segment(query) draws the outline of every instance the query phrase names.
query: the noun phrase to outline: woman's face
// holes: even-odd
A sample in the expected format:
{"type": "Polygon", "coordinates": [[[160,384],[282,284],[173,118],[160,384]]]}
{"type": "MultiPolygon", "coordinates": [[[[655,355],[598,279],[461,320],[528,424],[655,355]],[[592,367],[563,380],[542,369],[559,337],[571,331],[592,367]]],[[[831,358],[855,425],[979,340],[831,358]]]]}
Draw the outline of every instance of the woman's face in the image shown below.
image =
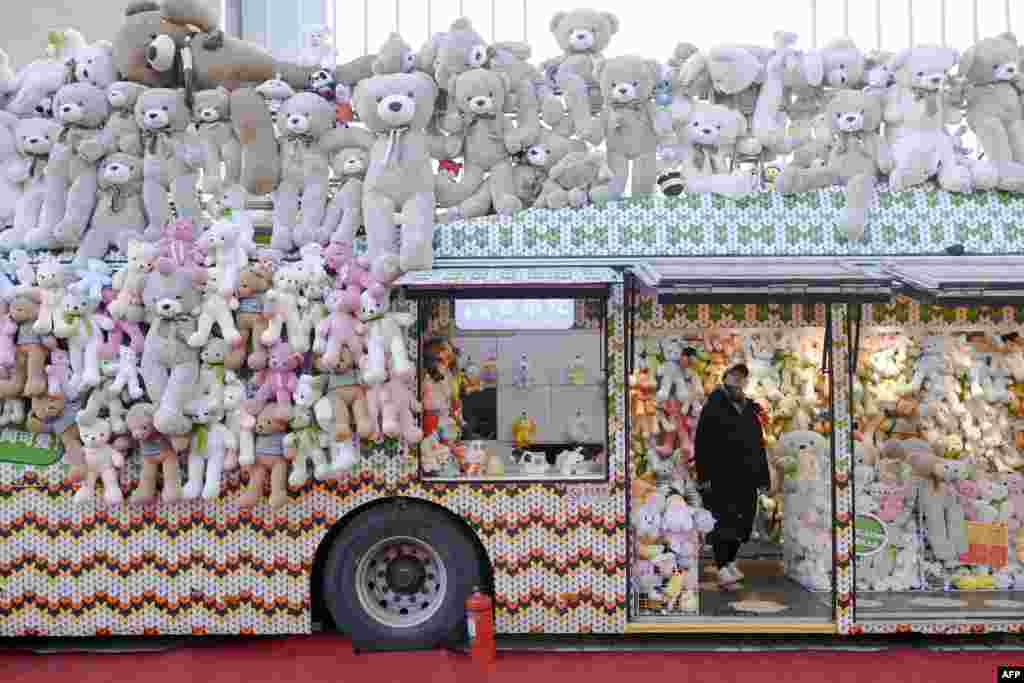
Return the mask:
{"type": "Polygon", "coordinates": [[[734,400],[742,399],[745,394],[745,390],[749,382],[749,378],[739,373],[728,373],[724,378],[723,384],[730,395],[734,400]]]}
{"type": "Polygon", "coordinates": [[[449,343],[446,342],[441,344],[438,354],[438,357],[442,366],[446,369],[452,369],[454,364],[455,354],[453,348],[449,343]]]}

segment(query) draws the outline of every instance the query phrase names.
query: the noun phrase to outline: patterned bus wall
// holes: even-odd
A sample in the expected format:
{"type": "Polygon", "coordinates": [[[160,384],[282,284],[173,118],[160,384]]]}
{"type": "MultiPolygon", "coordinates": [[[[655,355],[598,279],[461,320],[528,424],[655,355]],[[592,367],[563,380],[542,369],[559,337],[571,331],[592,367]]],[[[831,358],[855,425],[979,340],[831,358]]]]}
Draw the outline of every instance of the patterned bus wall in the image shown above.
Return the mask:
{"type": "MultiPolygon", "coordinates": [[[[889,304],[864,306],[861,327],[861,340],[866,339],[883,331],[905,332],[916,336],[957,332],[985,332],[1001,334],[1024,332],[1024,306],[996,307],[985,306],[951,307],[922,304],[902,298],[889,304]]],[[[840,624],[848,634],[879,633],[976,634],[990,632],[1001,632],[1024,633],[1024,624],[1001,621],[970,620],[970,622],[929,619],[901,622],[869,622],[863,612],[858,612],[856,621],[851,616],[840,624]]],[[[849,528],[852,543],[852,524],[849,528]]],[[[853,612],[851,607],[846,612],[853,612]]]]}
{"type": "MultiPolygon", "coordinates": [[[[114,508],[72,505],[73,488],[60,464],[44,468],[0,463],[0,636],[36,635],[77,636],[116,634],[255,634],[306,633],[312,628],[310,578],[315,552],[330,528],[349,511],[384,496],[412,496],[438,503],[466,519],[482,541],[494,566],[497,629],[505,633],[622,633],[626,619],[625,568],[625,494],[622,385],[624,340],[621,287],[615,287],[609,307],[610,481],[606,491],[580,493],[558,485],[420,485],[415,457],[392,442],[366,452],[351,476],[336,482],[313,482],[290,492],[291,504],[274,513],[265,502],[248,511],[237,507],[240,485],[237,472],[225,475],[223,496],[214,503],[199,502],[114,508]]],[[[139,466],[132,462],[122,476],[122,487],[129,491],[137,484],[139,466]]]]}

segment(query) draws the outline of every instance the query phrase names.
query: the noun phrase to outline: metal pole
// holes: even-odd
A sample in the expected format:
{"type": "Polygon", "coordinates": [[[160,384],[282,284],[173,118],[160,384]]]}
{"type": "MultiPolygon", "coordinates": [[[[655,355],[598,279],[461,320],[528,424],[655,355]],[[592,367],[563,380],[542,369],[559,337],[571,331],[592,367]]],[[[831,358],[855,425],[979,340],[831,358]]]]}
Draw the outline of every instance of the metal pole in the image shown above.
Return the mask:
{"type": "Polygon", "coordinates": [[[881,0],[875,0],[876,28],[876,49],[881,51],[882,45],[882,30],[881,7],[881,0]]]}
{"type": "Polygon", "coordinates": [[[401,0],[395,0],[395,32],[400,34],[400,12],[401,0]]]}
{"type": "Polygon", "coordinates": [[[427,0],[427,33],[428,41],[432,36],[432,0],[427,0]]]}
{"type": "Polygon", "coordinates": [[[810,0],[811,28],[811,40],[812,48],[817,48],[817,0],[810,0]]]}
{"type": "Polygon", "coordinates": [[[492,42],[496,42],[496,0],[491,0],[491,34],[492,42]]]}
{"type": "Polygon", "coordinates": [[[908,47],[914,47],[914,23],[913,0],[907,0],[908,26],[908,47]]]}
{"type": "Polygon", "coordinates": [[[523,26],[523,42],[527,42],[528,31],[527,26],[527,10],[528,0],[522,0],[523,26]]]}
{"type": "Polygon", "coordinates": [[[947,0],[940,0],[940,31],[941,43],[943,47],[948,47],[947,34],[947,0]]]}
{"type": "Polygon", "coordinates": [[[459,16],[460,18],[464,17],[465,12],[464,9],[464,0],[459,0],[459,16]]]}
{"type": "Polygon", "coordinates": [[[843,36],[848,38],[850,36],[849,27],[849,0],[843,0],[843,36]]]}
{"type": "Polygon", "coordinates": [[[363,10],[364,14],[363,19],[363,54],[365,55],[369,54],[368,43],[369,45],[369,0],[363,0],[363,10]]]}
{"type": "Polygon", "coordinates": [[[972,3],[973,35],[973,42],[976,43],[980,40],[979,17],[979,5],[978,0],[973,0],[972,3]]]}
{"type": "Polygon", "coordinates": [[[1004,7],[1005,29],[1008,33],[1012,31],[1011,13],[1011,9],[1010,0],[1004,0],[1004,7]]]}

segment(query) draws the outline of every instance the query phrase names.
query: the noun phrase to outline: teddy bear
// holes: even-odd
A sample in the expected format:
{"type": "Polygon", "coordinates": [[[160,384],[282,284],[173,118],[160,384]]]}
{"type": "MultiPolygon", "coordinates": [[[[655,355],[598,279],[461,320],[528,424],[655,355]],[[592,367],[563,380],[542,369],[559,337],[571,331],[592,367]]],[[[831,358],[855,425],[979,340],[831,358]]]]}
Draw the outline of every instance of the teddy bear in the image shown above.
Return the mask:
{"type": "Polygon", "coordinates": [[[330,442],[315,416],[315,406],[323,397],[323,378],[303,373],[299,378],[294,394],[295,406],[293,410],[289,433],[285,436],[284,445],[288,452],[288,458],[292,463],[292,469],[288,481],[289,486],[301,488],[308,480],[308,463],[313,462],[315,479],[322,481],[332,472],[325,451],[330,442]]]}
{"type": "Polygon", "coordinates": [[[959,122],[960,114],[944,87],[950,70],[957,62],[957,53],[954,49],[929,46],[919,46],[899,51],[888,65],[897,83],[887,91],[884,102],[885,133],[892,150],[894,166],[889,178],[890,187],[896,192],[920,184],[937,175],[941,189],[957,192],[970,191],[973,181],[970,169],[959,162],[954,152],[952,139],[944,126],[959,122]]]}
{"type": "Polygon", "coordinates": [[[365,327],[367,353],[360,361],[363,382],[367,385],[383,384],[388,379],[388,366],[392,377],[409,378],[416,370],[409,358],[404,331],[414,323],[415,319],[413,314],[390,311],[390,299],[388,295],[376,296],[368,289],[361,294],[361,306],[359,318],[365,327]]]}
{"type": "Polygon", "coordinates": [[[362,206],[364,182],[369,163],[369,155],[374,143],[373,136],[363,129],[352,127],[338,131],[330,137],[325,147],[330,156],[330,165],[335,178],[340,181],[340,185],[335,192],[327,207],[321,233],[328,235],[331,243],[342,243],[351,244],[363,222],[362,206]]]}
{"type": "Polygon", "coordinates": [[[221,480],[228,454],[236,452],[238,448],[237,436],[229,430],[223,422],[224,416],[223,406],[205,399],[200,399],[189,403],[188,410],[193,422],[192,440],[187,462],[188,470],[186,483],[182,490],[182,497],[186,500],[197,499],[200,495],[206,500],[215,500],[221,493],[221,480]]]}
{"type": "Polygon", "coordinates": [[[4,378],[0,378],[0,397],[10,400],[43,395],[47,393],[48,384],[45,368],[48,350],[41,335],[34,330],[39,308],[38,303],[24,294],[15,294],[9,305],[9,317],[17,324],[18,328],[15,338],[15,361],[13,367],[4,378]]]}
{"type": "MultiPolygon", "coordinates": [[[[127,388],[129,396],[134,400],[139,400],[145,395],[139,380],[140,372],[138,365],[138,353],[130,346],[120,346],[118,355],[117,372],[111,390],[118,395],[127,388]]],[[[53,354],[51,351],[51,359],[53,354]]]]}
{"type": "MultiPolygon", "coordinates": [[[[615,14],[588,9],[555,12],[549,23],[549,28],[564,54],[541,63],[541,68],[551,89],[564,92],[567,102],[573,129],[579,135],[585,138],[593,130],[592,116],[604,106],[605,99],[601,90],[598,72],[604,60],[603,52],[608,46],[612,37],[619,29],[619,20],[615,14]]],[[[558,100],[549,95],[542,104],[543,120],[557,132],[568,135],[572,130],[559,125],[563,113],[558,100]]]]}
{"type": "Polygon", "coordinates": [[[79,481],[85,473],[84,455],[76,419],[81,405],[76,401],[66,400],[60,396],[39,395],[32,397],[30,404],[30,412],[25,421],[26,430],[34,434],[51,434],[60,439],[64,452],[63,457],[64,463],[71,466],[67,476],[70,481],[79,481]]]}
{"type": "Polygon", "coordinates": [[[282,106],[278,116],[282,132],[280,139],[281,179],[274,193],[274,221],[271,248],[286,251],[314,242],[325,242],[328,238],[321,234],[327,199],[327,183],[330,170],[328,155],[323,145],[325,134],[334,129],[335,113],[332,104],[312,93],[301,92],[288,99],[282,106]],[[301,201],[301,218],[298,212],[301,201]]]}
{"type": "Polygon", "coordinates": [[[819,189],[840,182],[846,186],[846,203],[839,220],[850,242],[859,241],[864,235],[869,209],[874,196],[877,176],[893,170],[893,159],[888,144],[879,131],[882,120],[881,102],[876,98],[866,95],[861,91],[843,90],[833,96],[827,107],[828,119],[832,135],[824,165],[812,168],[786,167],[775,183],[776,190],[782,193],[795,193],[819,189]]]}
{"type": "Polygon", "coordinates": [[[634,370],[629,379],[630,401],[633,423],[637,426],[644,438],[649,438],[655,435],[658,430],[655,399],[655,394],[657,390],[657,382],[648,367],[639,367],[634,370]]]}
{"type": "Polygon", "coordinates": [[[158,407],[153,423],[162,434],[181,435],[191,432],[191,421],[184,415],[186,406],[196,388],[199,372],[198,351],[188,345],[187,341],[195,330],[196,320],[189,314],[199,306],[199,298],[192,275],[186,269],[177,269],[168,263],[161,263],[159,268],[148,275],[143,292],[143,298],[150,324],[146,337],[141,364],[142,374],[149,399],[158,407]]]}
{"type": "MultiPolygon", "coordinates": [[[[511,170],[510,154],[520,151],[524,139],[535,132],[522,127],[513,129],[506,123],[505,100],[511,87],[506,74],[480,68],[462,72],[454,80],[450,94],[453,104],[442,122],[443,129],[461,138],[464,163],[462,177],[456,184],[443,174],[437,174],[435,185],[438,204],[442,207],[453,206],[465,200],[487,182],[488,175],[495,176],[498,181],[490,185],[494,190],[508,186],[508,176],[511,170]]],[[[509,201],[504,197],[495,195],[492,199],[496,204],[509,201]]]]}
{"type": "Polygon", "coordinates": [[[69,389],[72,372],[68,352],[60,349],[51,349],[49,353],[49,361],[45,369],[47,380],[46,394],[65,396],[69,389]]]}
{"type": "Polygon", "coordinates": [[[243,508],[255,507],[263,493],[264,485],[268,472],[270,476],[270,491],[269,501],[271,508],[276,509],[287,503],[288,497],[287,483],[288,473],[288,464],[284,442],[290,419],[290,411],[282,406],[267,406],[259,411],[252,429],[254,436],[254,450],[251,460],[239,454],[239,463],[248,476],[249,482],[239,500],[239,506],[243,508]]]}
{"type": "Polygon", "coordinates": [[[34,248],[46,248],[59,245],[76,246],[87,226],[97,200],[98,163],[104,152],[101,136],[101,130],[109,115],[109,105],[104,90],[87,83],[72,83],[61,88],[54,97],[54,110],[57,121],[62,127],[50,155],[45,171],[46,196],[44,214],[47,220],[25,236],[26,244],[34,248]]]}
{"type": "MultiPolygon", "coordinates": [[[[83,409],[80,413],[80,419],[91,421],[99,418],[101,414],[105,414],[114,434],[123,433],[126,427],[124,418],[126,413],[121,391],[115,391],[114,384],[118,369],[118,364],[108,361],[102,361],[100,365],[100,380],[88,395],[88,399],[83,409]]],[[[70,384],[74,386],[73,379],[70,384]]]]}
{"type": "Polygon", "coordinates": [[[116,81],[118,77],[118,72],[113,59],[113,44],[106,40],[102,40],[83,46],[75,50],[73,59],[74,69],[74,81],[89,84],[104,90],[116,81]]]}
{"type": "Polygon", "coordinates": [[[186,341],[189,346],[196,348],[204,346],[210,338],[214,323],[219,327],[222,338],[230,345],[238,344],[242,338],[236,327],[233,312],[239,305],[234,293],[229,296],[225,296],[222,285],[223,271],[218,268],[207,268],[205,281],[202,286],[201,302],[198,308],[190,313],[198,315],[196,330],[186,341]]]}
{"type": "Polygon", "coordinates": [[[77,505],[92,501],[95,495],[95,488],[98,481],[102,480],[104,487],[104,501],[110,505],[116,505],[123,502],[123,494],[118,483],[118,470],[124,466],[124,456],[109,444],[112,434],[111,425],[105,419],[87,420],[79,416],[78,427],[81,440],[85,467],[85,475],[81,485],[73,499],[77,505]]]}
{"type": "Polygon", "coordinates": [[[104,331],[113,329],[113,320],[97,312],[99,301],[86,297],[74,290],[69,290],[62,299],[62,318],[66,326],[63,330],[55,331],[55,337],[67,339],[68,349],[72,370],[70,385],[74,391],[95,387],[101,382],[100,364],[104,342],[104,331]]]}
{"type": "Polygon", "coordinates": [[[11,250],[25,247],[26,237],[52,222],[46,210],[47,192],[45,171],[53,148],[61,131],[60,125],[48,119],[33,117],[18,120],[12,127],[17,155],[8,161],[2,171],[9,180],[20,186],[20,193],[16,201],[12,228],[4,232],[2,249],[11,250]]]}
{"type": "Polygon", "coordinates": [[[613,174],[610,186],[610,195],[615,198],[621,197],[625,191],[628,178],[632,177],[632,195],[637,196],[653,192],[658,173],[657,147],[659,139],[672,133],[671,113],[658,109],[652,98],[654,85],[657,79],[657,63],[636,56],[621,56],[605,61],[597,71],[604,102],[597,124],[589,126],[583,138],[592,144],[605,143],[608,162],[613,174]]]}
{"type": "Polygon", "coordinates": [[[731,173],[731,164],[738,154],[737,146],[747,133],[747,124],[742,114],[723,105],[699,102],[675,116],[674,123],[678,130],[674,139],[662,148],[665,158],[678,162],[685,188],[694,193],[714,193],[740,195],[752,192],[754,188],[754,177],[748,173],[731,173]]]}
{"type": "Polygon", "coordinates": [[[119,152],[139,157],[143,154],[139,127],[135,117],[135,106],[139,96],[145,89],[141,84],[118,80],[107,87],[106,95],[110,110],[110,115],[103,128],[100,138],[106,154],[111,154],[119,152]]]}
{"type": "Polygon", "coordinates": [[[971,131],[977,136],[987,162],[994,165],[999,189],[1017,192],[1024,191],[1024,102],[1020,92],[1022,68],[1020,47],[1013,33],[1005,33],[996,37],[983,39],[961,55],[957,71],[968,85],[966,92],[966,119],[971,131]]]}
{"type": "Polygon", "coordinates": [[[236,371],[245,365],[254,370],[263,369],[266,365],[266,353],[259,339],[268,328],[269,320],[265,313],[264,294],[272,287],[273,269],[262,263],[254,262],[242,269],[236,291],[239,305],[235,312],[236,324],[241,339],[233,346],[225,360],[225,367],[236,371]]]}
{"type": "Polygon", "coordinates": [[[83,268],[90,259],[102,259],[110,247],[122,244],[125,240],[140,239],[147,224],[144,210],[142,193],[143,179],[143,162],[140,158],[116,151],[104,157],[99,164],[96,206],[88,222],[89,228],[81,239],[72,266],[83,268]]]}
{"type": "Polygon", "coordinates": [[[272,396],[279,406],[290,409],[293,393],[297,386],[298,380],[296,371],[302,363],[303,354],[292,351],[288,344],[284,342],[278,342],[270,350],[268,357],[267,367],[256,374],[255,379],[259,386],[255,396],[257,401],[268,401],[272,396]]]}
{"type": "Polygon", "coordinates": [[[384,255],[394,254],[397,215],[401,215],[402,233],[399,262],[402,271],[429,269],[433,262],[433,232],[435,199],[433,171],[426,128],[433,117],[433,107],[438,88],[430,77],[420,72],[373,77],[359,82],[353,95],[354,107],[360,119],[378,138],[370,154],[370,164],[363,188],[363,210],[370,262],[375,265],[384,255]]]}
{"type": "Polygon", "coordinates": [[[145,402],[133,405],[127,410],[126,423],[131,435],[137,443],[142,462],[139,484],[129,497],[129,502],[133,504],[146,504],[155,501],[158,482],[158,470],[163,476],[163,484],[160,500],[168,504],[181,498],[181,489],[179,479],[179,455],[168,438],[158,432],[153,423],[153,418],[156,408],[152,403],[145,402]]]}
{"type": "Polygon", "coordinates": [[[376,54],[371,68],[374,75],[385,75],[399,73],[408,73],[417,68],[417,55],[410,45],[404,41],[400,34],[392,32],[376,54]]]}
{"type": "Polygon", "coordinates": [[[369,401],[369,416],[371,424],[377,424],[376,415],[380,416],[381,431],[387,436],[401,438],[407,444],[417,444],[424,437],[423,432],[416,424],[414,413],[421,413],[421,404],[416,399],[415,392],[407,377],[393,375],[380,387],[381,391],[376,396],[377,401],[369,401]]]}
{"type": "Polygon", "coordinates": [[[269,314],[268,327],[260,336],[259,341],[265,346],[272,346],[281,340],[283,331],[287,332],[288,342],[293,350],[299,353],[304,353],[310,349],[309,332],[303,322],[300,309],[305,308],[307,302],[300,291],[304,283],[303,272],[295,263],[278,269],[273,275],[274,287],[265,293],[265,310],[269,314]]]}
{"type": "Polygon", "coordinates": [[[230,92],[222,86],[214,89],[200,91],[195,94],[192,106],[199,138],[203,149],[203,177],[201,187],[204,192],[215,194],[219,193],[223,185],[231,186],[239,183],[242,151],[240,142],[231,124],[230,115],[230,92]]]}
{"type": "Polygon", "coordinates": [[[234,372],[225,368],[224,362],[230,347],[224,339],[216,338],[210,338],[201,350],[199,355],[200,363],[199,379],[194,396],[194,401],[207,401],[214,406],[222,406],[224,402],[224,393],[228,385],[239,380],[234,372]]]}
{"type": "Polygon", "coordinates": [[[255,88],[255,92],[262,98],[270,114],[273,121],[277,124],[277,116],[280,111],[282,104],[288,99],[296,94],[295,90],[287,83],[279,79],[270,79],[265,81],[255,88]]]}
{"type": "Polygon", "coordinates": [[[52,333],[59,336],[68,337],[72,331],[70,324],[64,321],[62,304],[67,282],[67,271],[64,265],[51,254],[45,254],[35,267],[34,285],[24,281],[15,288],[15,293],[29,297],[39,304],[36,320],[32,328],[34,333],[42,335],[52,333]]]}
{"type": "Polygon", "coordinates": [[[786,469],[795,472],[794,481],[820,482],[827,476],[828,468],[829,447],[826,438],[817,432],[809,431],[793,431],[783,434],[779,440],[777,448],[786,469]]]}
{"type": "Polygon", "coordinates": [[[202,166],[202,152],[196,134],[186,132],[190,119],[184,91],[159,88],[152,88],[141,93],[136,101],[135,116],[140,132],[144,154],[144,206],[149,222],[144,234],[147,241],[155,241],[162,234],[170,216],[168,193],[172,192],[177,216],[187,218],[198,216],[199,208],[195,190],[197,170],[202,166]]]}
{"type": "Polygon", "coordinates": [[[315,343],[312,348],[314,352],[323,354],[323,361],[326,366],[333,367],[338,365],[342,348],[346,347],[356,358],[361,357],[365,344],[363,337],[366,331],[365,326],[356,316],[343,292],[337,290],[329,294],[327,304],[331,314],[318,325],[315,343]]]}
{"type": "Polygon", "coordinates": [[[159,254],[158,246],[135,239],[129,238],[119,242],[119,249],[126,259],[126,263],[112,276],[112,286],[117,295],[107,306],[108,313],[115,319],[138,323],[144,321],[145,313],[142,296],[147,277],[155,268],[159,254]]]}
{"type": "Polygon", "coordinates": [[[342,347],[336,365],[327,365],[321,355],[317,360],[317,367],[326,377],[325,397],[331,400],[330,412],[335,442],[352,441],[354,427],[359,437],[366,438],[375,432],[370,420],[366,389],[360,374],[358,359],[347,347],[342,347]]]}
{"type": "Polygon", "coordinates": [[[11,176],[12,167],[20,166],[20,153],[17,145],[15,133],[19,119],[15,116],[0,109],[0,226],[6,227],[13,225],[15,215],[24,184],[23,180],[16,180],[11,176]]]}
{"type": "Polygon", "coordinates": [[[205,266],[216,268],[216,276],[219,286],[219,294],[229,299],[234,296],[239,284],[240,272],[248,265],[250,246],[249,236],[244,234],[237,223],[227,220],[215,220],[201,236],[198,242],[198,247],[205,255],[205,266]]]}
{"type": "Polygon", "coordinates": [[[612,190],[610,184],[614,178],[603,153],[597,151],[591,152],[572,151],[565,155],[549,172],[534,206],[540,208],[560,209],[569,206],[580,208],[590,203],[602,204],[613,198],[612,190]]]}

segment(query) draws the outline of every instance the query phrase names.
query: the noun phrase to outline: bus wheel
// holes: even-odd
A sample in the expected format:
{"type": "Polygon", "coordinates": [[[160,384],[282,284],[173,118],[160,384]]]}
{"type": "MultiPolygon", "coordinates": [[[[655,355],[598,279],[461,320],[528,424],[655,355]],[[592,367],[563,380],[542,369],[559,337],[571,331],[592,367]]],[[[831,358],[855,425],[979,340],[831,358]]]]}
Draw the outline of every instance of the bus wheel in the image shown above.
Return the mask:
{"type": "Polygon", "coordinates": [[[440,512],[431,507],[412,502],[378,505],[352,521],[336,539],[330,551],[323,576],[323,596],[335,624],[350,633],[357,648],[365,643],[365,649],[392,649],[433,647],[452,639],[460,640],[465,628],[465,601],[474,586],[480,584],[481,574],[475,545],[440,512]]]}

